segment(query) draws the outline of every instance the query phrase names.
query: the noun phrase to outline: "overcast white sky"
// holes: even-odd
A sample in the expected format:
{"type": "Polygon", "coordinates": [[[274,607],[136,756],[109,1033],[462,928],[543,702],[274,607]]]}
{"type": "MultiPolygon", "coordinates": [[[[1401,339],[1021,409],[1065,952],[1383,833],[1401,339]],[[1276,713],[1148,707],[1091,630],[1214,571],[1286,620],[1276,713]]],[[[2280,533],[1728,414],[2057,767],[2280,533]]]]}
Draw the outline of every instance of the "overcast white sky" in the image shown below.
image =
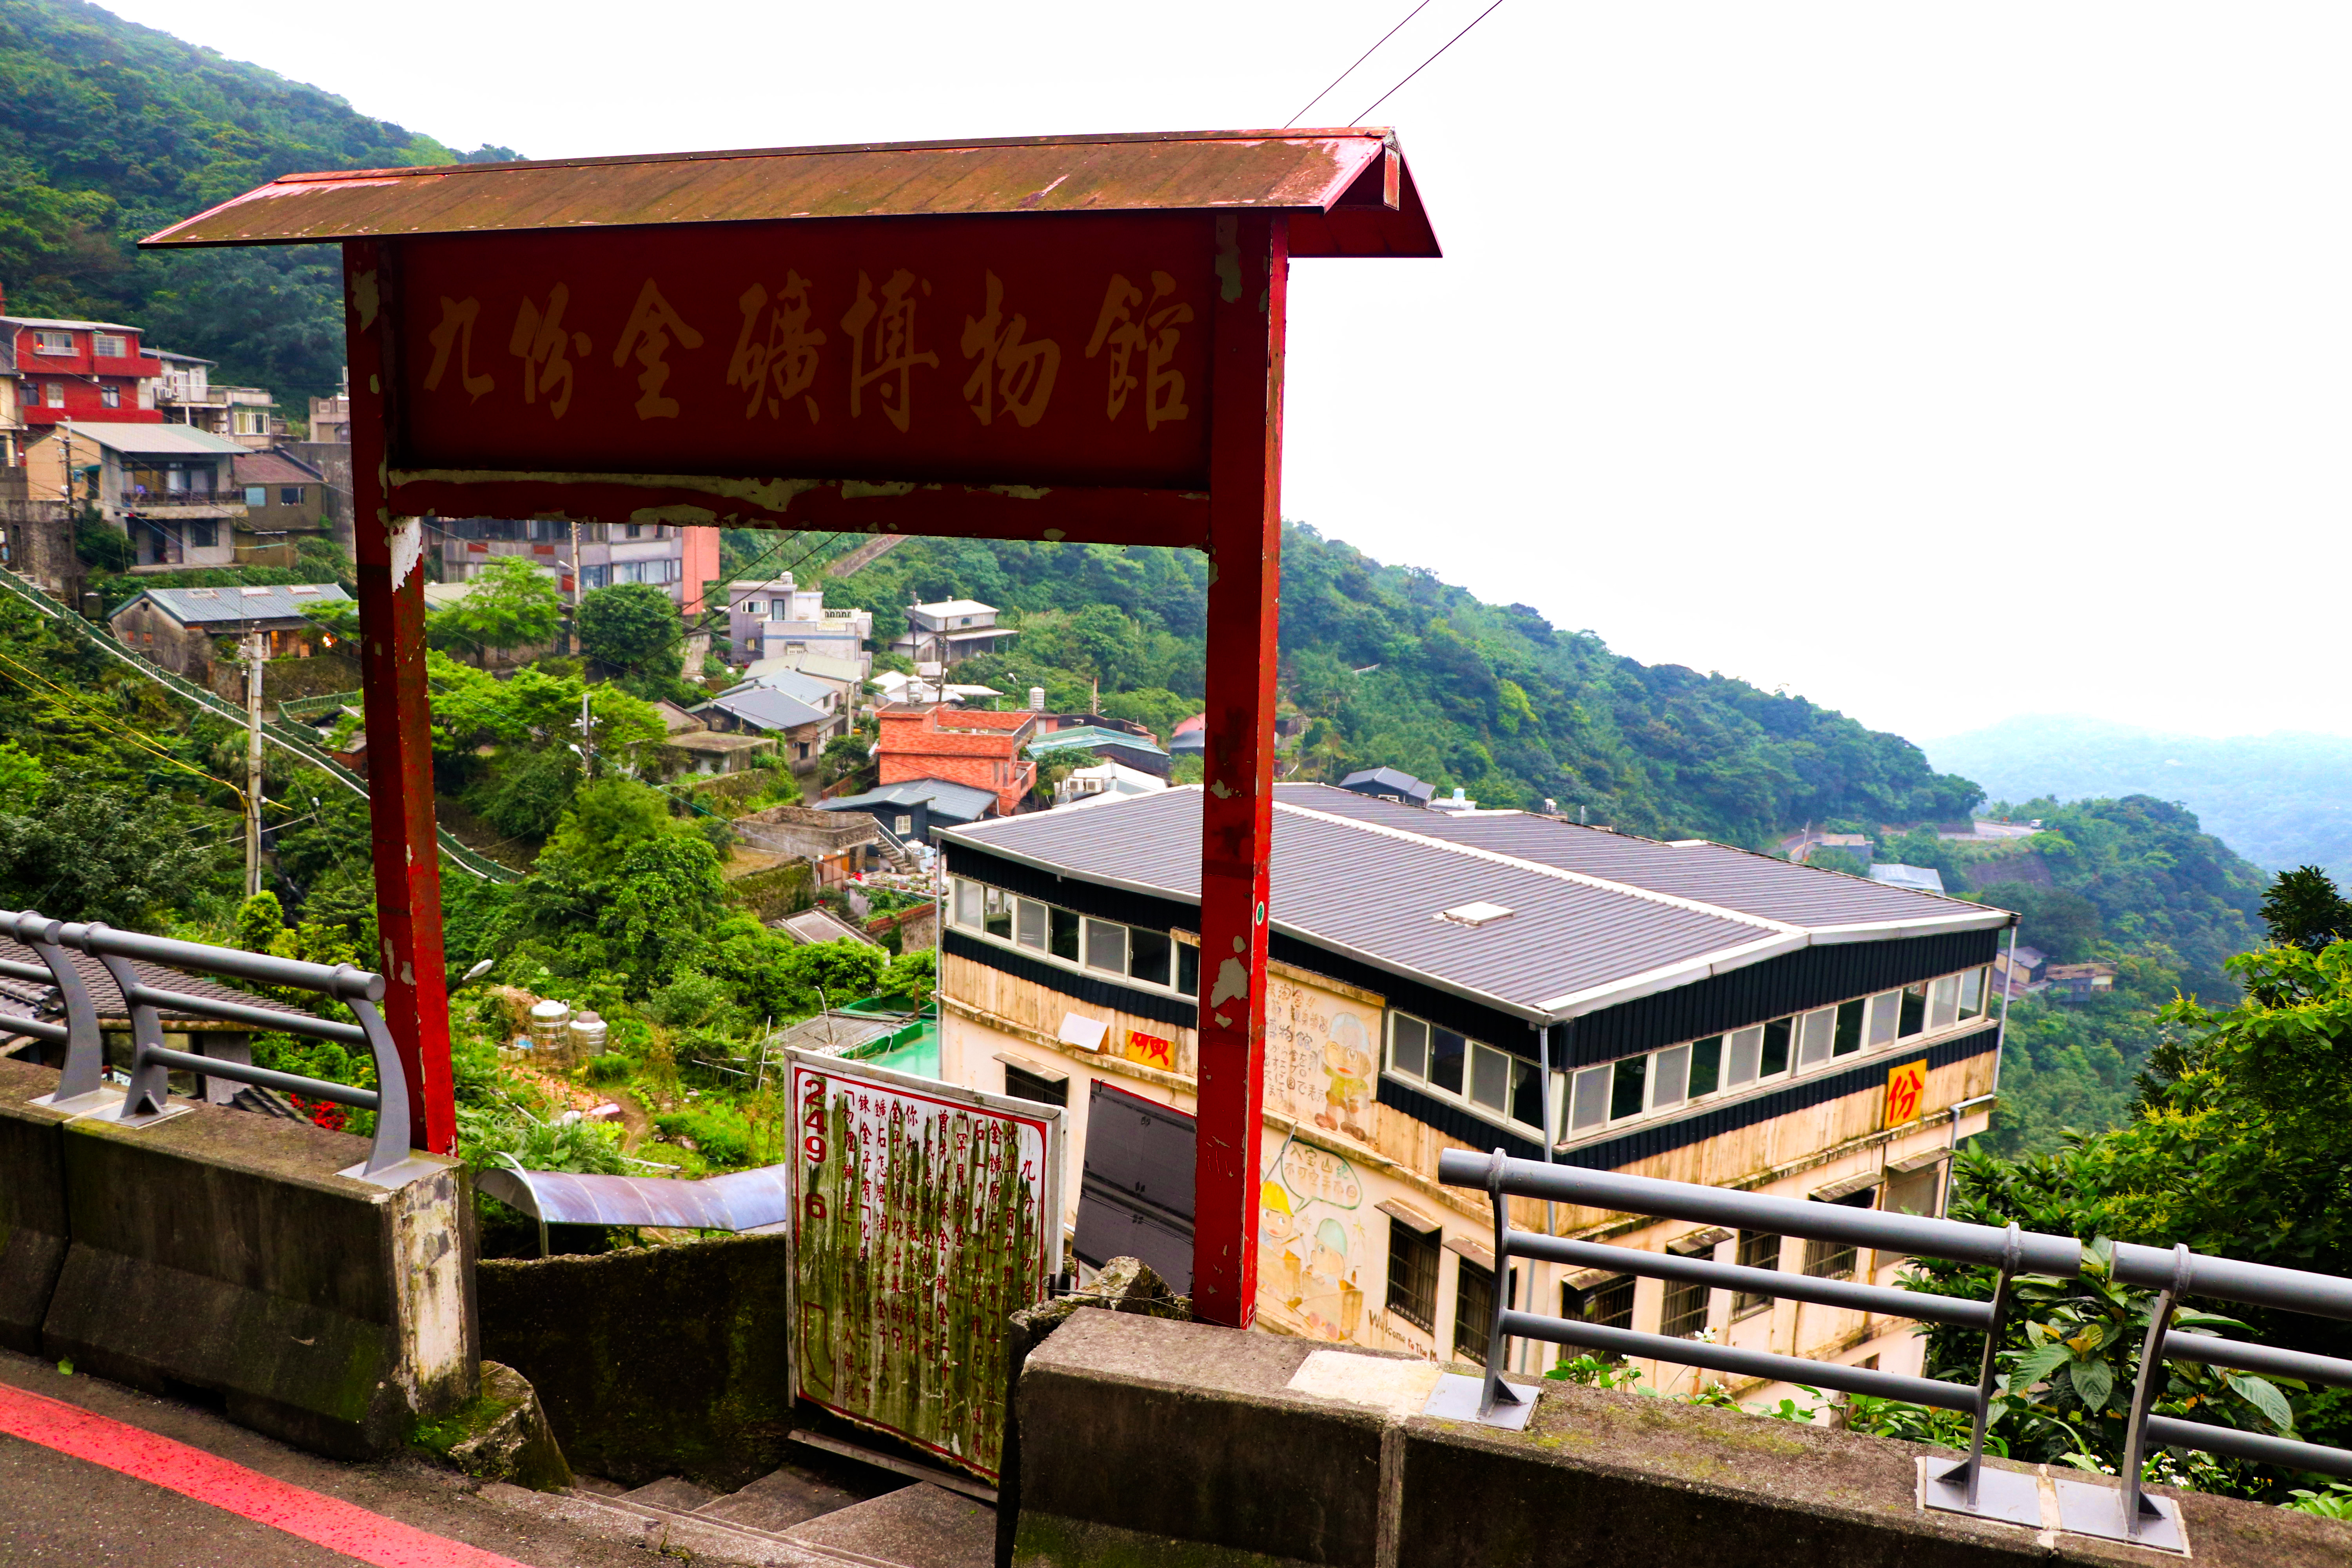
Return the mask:
{"type": "MultiPolygon", "coordinates": [[[[1621,652],[1787,688],[1917,739],[2026,711],[2075,711],[2173,731],[2223,734],[2284,727],[2352,733],[2343,665],[2352,369],[2351,13],[2340,5],[1694,1],[1611,6],[1510,0],[1369,119],[1397,126],[1447,255],[1441,262],[1305,261],[1295,268],[1284,511],[1368,551],[1601,634],[1621,652]]],[[[1412,6],[1204,0],[1179,8],[1090,5],[408,2],[393,12],[275,0],[216,6],[118,0],[116,12],[346,96],[356,107],[466,149],[488,141],[535,156],[1071,132],[1277,126],[1412,6]]],[[[1346,125],[1487,3],[1434,0],[1305,122],[1346,125]]]]}

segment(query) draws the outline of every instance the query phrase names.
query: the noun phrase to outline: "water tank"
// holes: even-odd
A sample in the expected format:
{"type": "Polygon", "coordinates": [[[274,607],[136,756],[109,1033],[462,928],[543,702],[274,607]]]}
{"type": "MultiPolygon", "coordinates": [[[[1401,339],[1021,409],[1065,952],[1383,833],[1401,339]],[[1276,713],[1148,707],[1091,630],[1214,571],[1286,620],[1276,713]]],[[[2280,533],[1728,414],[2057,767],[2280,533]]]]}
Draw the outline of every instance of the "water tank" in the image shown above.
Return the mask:
{"type": "Polygon", "coordinates": [[[1028,692],[1028,705],[1031,711],[1043,712],[1045,708],[1045,690],[1040,686],[1033,686],[1028,692]]]}
{"type": "Polygon", "coordinates": [[[551,999],[535,1004],[530,1011],[529,1023],[534,1051],[545,1054],[559,1053],[564,1047],[572,1010],[565,1002],[551,999]]]}
{"type": "Polygon", "coordinates": [[[583,1058],[604,1054],[607,1037],[607,1026],[593,1010],[583,1010],[572,1019],[569,1026],[573,1053],[583,1058]]]}

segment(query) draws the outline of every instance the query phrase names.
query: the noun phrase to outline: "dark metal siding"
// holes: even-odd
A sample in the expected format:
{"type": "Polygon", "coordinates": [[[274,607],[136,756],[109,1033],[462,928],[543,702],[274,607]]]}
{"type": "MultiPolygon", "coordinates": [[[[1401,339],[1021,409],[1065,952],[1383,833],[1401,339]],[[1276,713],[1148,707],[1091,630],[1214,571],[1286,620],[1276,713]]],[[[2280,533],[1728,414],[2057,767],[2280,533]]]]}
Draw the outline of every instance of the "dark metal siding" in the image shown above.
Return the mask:
{"type": "Polygon", "coordinates": [[[1182,999],[1133,989],[1109,981],[1076,973],[981,940],[955,929],[943,933],[942,950],[950,955],[964,958],[1088,1004],[1188,1028],[1197,1027],[1197,1008],[1193,1003],[1182,999]]]}
{"type": "Polygon", "coordinates": [[[1570,1066],[1587,1066],[1767,1021],[1991,962],[2003,933],[2000,928],[1878,942],[1811,946],[1574,1019],[1570,1066]]]}
{"type": "MultiPolygon", "coordinates": [[[[1780,1091],[1558,1154],[1557,1162],[1589,1169],[1612,1170],[1817,1105],[1864,1092],[1883,1092],[1890,1066],[1916,1058],[1902,1052],[1884,1053],[1868,1065],[1799,1081],[1780,1091]]],[[[1930,1070],[1994,1051],[2000,1037],[1997,1024],[1990,1021],[1974,1032],[1938,1043],[1924,1052],[1930,1070]]],[[[1434,1117],[1422,1118],[1441,1130],[1465,1137],[1434,1117]]],[[[1381,1100],[1388,1103],[1387,1083],[1383,1080],[1381,1100]]],[[[1540,1150],[1527,1157],[1541,1158],[1540,1150]]]]}
{"type": "Polygon", "coordinates": [[[1541,1145],[1447,1102],[1438,1100],[1383,1074],[1377,1082],[1377,1102],[1391,1107],[1481,1152],[1501,1146],[1516,1159],[1541,1160],[1541,1145]]]}
{"type": "MultiPolygon", "coordinates": [[[[1533,1061],[1538,1059],[1535,1028],[1528,1020],[1506,1014],[1279,931],[1269,933],[1269,958],[1379,994],[1392,1006],[1533,1061]]],[[[1385,1041],[1380,1045],[1384,1061],[1385,1041]]]]}

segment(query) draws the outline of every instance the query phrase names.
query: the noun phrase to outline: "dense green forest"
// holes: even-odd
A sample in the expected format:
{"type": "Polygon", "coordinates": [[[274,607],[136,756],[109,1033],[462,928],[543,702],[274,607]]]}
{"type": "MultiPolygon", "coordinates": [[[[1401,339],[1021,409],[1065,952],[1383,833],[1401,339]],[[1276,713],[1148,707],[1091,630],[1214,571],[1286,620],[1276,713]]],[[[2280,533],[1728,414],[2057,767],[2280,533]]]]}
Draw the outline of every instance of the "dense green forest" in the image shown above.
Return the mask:
{"type": "MultiPolygon", "coordinates": [[[[354,112],[343,100],[121,19],[84,0],[0,0],[0,279],[11,312],[121,321],[147,329],[149,345],[216,359],[221,381],[269,386],[299,418],[308,396],[331,394],[343,362],[340,258],[332,246],[141,255],[132,247],[139,237],[285,173],[308,169],[405,166],[457,162],[462,156],[430,138],[354,112]]],[[[463,157],[484,161],[515,154],[487,147],[463,157]]]]}
{"type": "MultiPolygon", "coordinates": [[[[1385,565],[1296,522],[1285,529],[1281,689],[1286,708],[1307,718],[1291,776],[1336,778],[1358,765],[1391,764],[1493,806],[1538,807],[1549,797],[1568,813],[1650,836],[1703,836],[1762,848],[1779,833],[1834,816],[1903,822],[1964,816],[1981,794],[1969,780],[1934,773],[1916,747],[1798,697],[1769,694],[1736,679],[1617,657],[1594,634],[1557,629],[1527,605],[1493,606],[1422,569],[1385,565]]],[[[1056,709],[1083,708],[1098,685],[1103,711],[1167,730],[1200,706],[1206,560],[1195,552],[1134,547],[914,541],[827,590],[828,601],[874,609],[877,641],[899,633],[907,603],[965,595],[1016,611],[1023,631],[1012,652],[971,661],[959,675],[1013,693],[1042,684],[1056,709]]]]}
{"type": "Polygon", "coordinates": [[[2143,794],[2187,805],[2205,825],[2259,867],[2276,871],[2313,863],[2341,880],[2352,879],[2352,737],[2296,731],[2216,738],[2158,732],[2084,717],[2021,716],[1979,731],[1924,744],[1938,763],[1978,780],[1994,795],[2018,801],[2036,796],[2069,799],[2143,794]]]}

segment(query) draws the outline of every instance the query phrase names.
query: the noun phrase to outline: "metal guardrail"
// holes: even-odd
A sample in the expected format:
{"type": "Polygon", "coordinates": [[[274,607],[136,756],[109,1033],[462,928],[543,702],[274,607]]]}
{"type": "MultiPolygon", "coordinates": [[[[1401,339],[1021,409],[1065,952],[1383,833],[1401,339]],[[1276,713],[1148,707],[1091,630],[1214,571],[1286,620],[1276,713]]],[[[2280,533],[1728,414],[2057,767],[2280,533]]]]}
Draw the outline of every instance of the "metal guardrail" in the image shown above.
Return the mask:
{"type": "Polygon", "coordinates": [[[280,721],[299,721],[320,714],[338,712],[344,707],[358,706],[362,696],[362,692],[354,690],[284,700],[276,705],[280,721]]]}
{"type": "Polygon", "coordinates": [[[135,1127],[160,1120],[167,1111],[168,1073],[173,1068],[374,1111],[377,1126],[368,1158],[350,1173],[373,1182],[408,1159],[410,1085],[377,1005],[385,993],[384,978],[349,965],[328,965],[111,929],[101,923],[64,922],[27,911],[0,910],[0,932],[31,948],[43,961],[38,966],[0,958],[0,976],[56,986],[65,1006],[65,1022],[9,1016],[0,1027],[68,1047],[58,1088],[44,1104],[135,1127]],[[373,1090],[169,1048],[163,1045],[160,1008],[369,1048],[380,1087],[373,1090]],[[317,993],[349,1008],[359,1023],[345,1023],[148,985],[139,979],[132,960],[317,993]],[[124,998],[131,1026],[133,1051],[129,1087],[118,1102],[104,1085],[104,1053],[95,1005],[68,949],[90,954],[105,968],[124,998]]]}
{"type": "MultiPolygon", "coordinates": [[[[1969,1456],[1957,1466],[1922,1471],[1922,1497],[1928,1506],[2040,1528],[2042,1509],[2034,1477],[1983,1465],[1984,1441],[1995,1391],[1996,1360],[2017,1276],[2079,1277],[2084,1247],[2074,1238],[1790,1198],[1508,1158],[1500,1148],[1486,1157],[1455,1150],[1440,1154],[1439,1178],[1445,1185],[1485,1189],[1493,1202],[1496,1283],[1507,1280],[1509,1258],[1544,1260],[1982,1330],[1986,1342],[1974,1386],[1514,1310],[1506,1289],[1496,1290],[1479,1419],[1525,1419],[1504,1413],[1527,1402],[1502,1376],[1511,1339],[1526,1339],[1965,1412],[1973,1418],[1969,1456]],[[1988,1303],[1512,1230],[1507,1197],[1528,1198],[1998,1268],[1994,1298],[1988,1303]]],[[[2150,1414],[2168,1360],[2187,1360],[2352,1387],[2352,1362],[2172,1330],[2179,1301],[2189,1294],[2352,1321],[2352,1279],[2147,1247],[2119,1245],[2114,1250],[2114,1278],[2158,1290],[2136,1383],[2121,1489],[2058,1479],[2067,1530],[2185,1552],[2177,1508],[2146,1495],[2141,1478],[2148,1441],[2323,1473],[2352,1477],[2352,1451],[2150,1414]]]]}

